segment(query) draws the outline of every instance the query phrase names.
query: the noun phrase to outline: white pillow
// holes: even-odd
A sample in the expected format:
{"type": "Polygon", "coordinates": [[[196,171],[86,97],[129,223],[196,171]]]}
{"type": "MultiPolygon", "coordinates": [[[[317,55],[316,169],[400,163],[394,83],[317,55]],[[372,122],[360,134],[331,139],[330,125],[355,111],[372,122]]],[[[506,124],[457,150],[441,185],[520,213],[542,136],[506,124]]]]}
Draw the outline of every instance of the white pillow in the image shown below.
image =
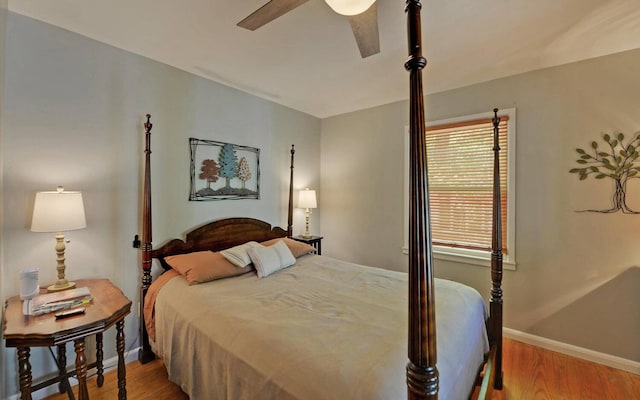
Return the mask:
{"type": "Polygon", "coordinates": [[[295,258],[289,249],[283,241],[278,241],[277,243],[269,247],[259,246],[250,247],[247,251],[254,265],[258,275],[261,278],[265,277],[279,270],[295,264],[295,258]]]}
{"type": "Polygon", "coordinates": [[[231,248],[224,250],[220,252],[228,261],[237,266],[243,268],[250,264],[251,264],[251,260],[247,252],[249,248],[261,245],[254,241],[250,241],[241,245],[235,246],[231,248]]]}

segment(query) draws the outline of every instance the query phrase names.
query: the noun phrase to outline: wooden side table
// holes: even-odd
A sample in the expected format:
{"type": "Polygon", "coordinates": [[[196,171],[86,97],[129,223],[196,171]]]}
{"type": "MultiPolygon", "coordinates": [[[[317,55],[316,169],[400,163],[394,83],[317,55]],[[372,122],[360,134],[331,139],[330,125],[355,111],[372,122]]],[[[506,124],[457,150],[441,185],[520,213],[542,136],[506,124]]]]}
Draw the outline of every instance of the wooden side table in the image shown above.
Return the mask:
{"type": "Polygon", "coordinates": [[[31,366],[29,361],[30,347],[47,346],[57,346],[60,377],[52,382],[57,382],[67,378],[66,365],[65,344],[70,341],[74,342],[76,354],[76,374],[78,381],[78,396],[80,400],[89,400],[86,380],[88,367],[85,352],[85,337],[96,334],[97,352],[98,387],[102,386],[104,380],[102,361],[102,333],[115,324],[117,332],[116,336],[118,360],[118,400],[126,399],[126,378],[124,358],[125,341],[124,334],[124,318],[130,311],[132,303],[122,292],[107,279],[90,279],[86,280],[76,280],[77,287],[88,287],[93,299],[92,303],[88,304],[84,314],[56,320],[54,312],[37,316],[23,316],[22,311],[22,302],[18,295],[6,301],[4,312],[4,330],[3,334],[7,347],[17,347],[21,400],[31,400],[31,392],[45,386],[32,386],[31,366]]]}
{"type": "Polygon", "coordinates": [[[321,255],[321,242],[323,238],[323,236],[312,236],[307,238],[305,237],[299,236],[295,236],[291,238],[297,241],[306,243],[312,246],[316,249],[316,254],[321,255]]]}

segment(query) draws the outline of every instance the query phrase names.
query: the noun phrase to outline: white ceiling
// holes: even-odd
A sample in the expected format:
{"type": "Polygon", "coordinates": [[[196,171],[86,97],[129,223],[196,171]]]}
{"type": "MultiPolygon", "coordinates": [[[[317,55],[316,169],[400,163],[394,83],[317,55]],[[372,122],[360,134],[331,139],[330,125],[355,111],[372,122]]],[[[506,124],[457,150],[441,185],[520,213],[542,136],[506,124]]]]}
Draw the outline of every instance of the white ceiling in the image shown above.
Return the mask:
{"type": "MultiPolygon", "coordinates": [[[[361,59],[347,19],[333,12],[323,0],[312,0],[254,32],[237,27],[236,23],[264,4],[267,0],[8,0],[10,10],[66,29],[310,114],[322,118],[408,98],[408,75],[403,66],[407,53],[404,0],[377,0],[381,48],[380,54],[361,59]]],[[[640,0],[423,0],[422,19],[424,54],[428,61],[424,74],[425,92],[432,93],[528,71],[636,48],[640,48],[640,0]]]]}

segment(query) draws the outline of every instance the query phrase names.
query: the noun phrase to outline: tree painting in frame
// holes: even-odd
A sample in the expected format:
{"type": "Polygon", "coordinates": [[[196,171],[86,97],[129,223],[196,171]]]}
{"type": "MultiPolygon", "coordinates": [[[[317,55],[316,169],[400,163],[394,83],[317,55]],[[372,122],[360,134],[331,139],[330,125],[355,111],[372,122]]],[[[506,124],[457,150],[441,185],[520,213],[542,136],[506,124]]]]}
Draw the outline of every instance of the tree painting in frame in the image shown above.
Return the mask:
{"type": "Polygon", "coordinates": [[[260,149],[251,147],[216,141],[190,138],[191,160],[191,176],[190,201],[234,200],[239,199],[259,199],[260,194],[259,185],[260,172],[259,167],[259,161],[260,149]]]}

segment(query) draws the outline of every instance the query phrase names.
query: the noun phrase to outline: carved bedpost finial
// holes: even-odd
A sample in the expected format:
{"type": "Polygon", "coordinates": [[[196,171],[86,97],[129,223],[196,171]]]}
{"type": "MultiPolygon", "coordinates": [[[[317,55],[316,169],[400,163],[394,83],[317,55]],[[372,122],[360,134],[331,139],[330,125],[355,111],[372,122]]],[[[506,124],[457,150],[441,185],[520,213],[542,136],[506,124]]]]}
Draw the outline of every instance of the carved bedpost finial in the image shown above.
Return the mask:
{"type": "Polygon", "coordinates": [[[147,122],[144,123],[144,128],[145,126],[146,133],[150,133],[151,130],[153,125],[152,124],[150,121],[151,114],[146,114],[147,122]]]}
{"type": "Polygon", "coordinates": [[[409,57],[405,64],[405,68],[409,71],[416,71],[421,70],[427,65],[427,60],[422,55],[421,21],[420,12],[422,6],[419,0],[406,0],[406,4],[405,11],[407,15],[408,41],[408,47],[409,57]]]}
{"type": "Polygon", "coordinates": [[[492,123],[494,127],[494,144],[493,151],[499,151],[501,150],[499,146],[499,129],[500,117],[498,117],[498,113],[499,109],[494,107],[493,112],[494,112],[494,116],[492,119],[492,123]]]}
{"type": "Polygon", "coordinates": [[[153,125],[150,121],[151,114],[146,114],[147,121],[144,123],[145,133],[145,151],[146,155],[151,153],[150,146],[150,142],[151,130],[153,125]]]}

